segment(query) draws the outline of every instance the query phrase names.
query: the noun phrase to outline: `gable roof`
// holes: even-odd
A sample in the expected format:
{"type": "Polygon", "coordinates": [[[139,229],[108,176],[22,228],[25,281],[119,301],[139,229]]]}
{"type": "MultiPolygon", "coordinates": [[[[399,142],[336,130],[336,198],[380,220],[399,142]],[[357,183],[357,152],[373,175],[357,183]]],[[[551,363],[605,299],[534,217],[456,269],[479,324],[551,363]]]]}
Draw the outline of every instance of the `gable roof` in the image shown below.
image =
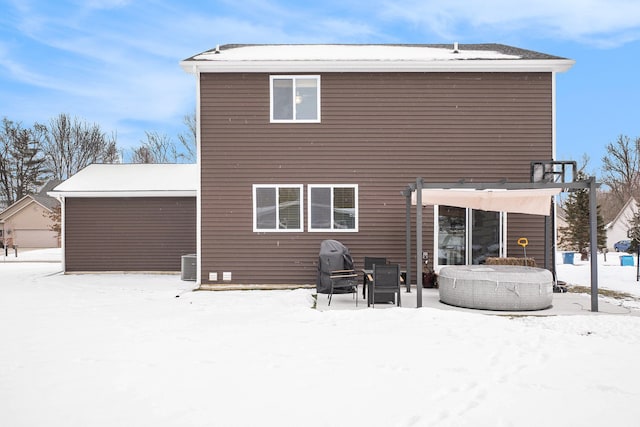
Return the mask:
{"type": "Polygon", "coordinates": [[[632,214],[635,212],[634,207],[637,203],[634,197],[630,197],[620,210],[614,219],[609,223],[605,225],[605,229],[613,227],[617,222],[621,220],[623,215],[630,213],[632,214]]]}
{"type": "Polygon", "coordinates": [[[39,191],[38,193],[25,196],[8,207],[4,210],[0,211],[0,219],[3,221],[14,215],[31,203],[34,202],[42,206],[46,211],[51,211],[59,204],[58,200],[47,195],[46,192],[63,181],[60,180],[49,180],[39,191]]]}
{"type": "Polygon", "coordinates": [[[515,47],[498,44],[362,44],[227,44],[195,55],[182,61],[181,66],[188,73],[207,72],[319,72],[325,71],[356,72],[374,71],[385,72],[490,71],[566,71],[574,64],[573,60],[515,47]]]}
{"type": "Polygon", "coordinates": [[[54,197],[182,197],[195,196],[197,188],[197,166],[193,164],[92,164],[58,185],[47,194],[54,197]]]}
{"type": "Polygon", "coordinates": [[[58,200],[48,195],[48,192],[64,181],[57,179],[52,179],[45,183],[42,187],[37,194],[32,195],[33,199],[48,209],[51,210],[59,204],[58,200]]]}
{"type": "MultiPolygon", "coordinates": [[[[0,221],[5,221],[19,212],[32,203],[35,203],[41,206],[44,210],[51,211],[51,208],[41,203],[32,195],[27,195],[22,198],[11,205],[4,210],[0,212],[0,221]]],[[[54,199],[53,199],[55,203],[59,203],[54,199]]]]}

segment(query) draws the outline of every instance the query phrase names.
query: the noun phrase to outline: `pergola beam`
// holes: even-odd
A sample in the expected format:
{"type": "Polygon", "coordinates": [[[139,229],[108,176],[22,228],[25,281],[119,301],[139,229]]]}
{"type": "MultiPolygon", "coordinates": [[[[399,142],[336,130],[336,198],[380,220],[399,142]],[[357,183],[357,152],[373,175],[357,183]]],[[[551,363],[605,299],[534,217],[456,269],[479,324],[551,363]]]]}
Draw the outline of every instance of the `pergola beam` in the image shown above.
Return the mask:
{"type": "Polygon", "coordinates": [[[591,177],[586,180],[566,183],[541,182],[533,183],[521,183],[502,181],[490,183],[484,182],[469,182],[462,180],[455,183],[431,183],[423,182],[422,188],[427,189],[467,189],[486,190],[490,189],[497,190],[511,190],[534,189],[547,189],[551,188],[570,189],[589,189],[591,185],[590,180],[593,179],[597,189],[601,185],[595,182],[595,177],[591,177]]]}

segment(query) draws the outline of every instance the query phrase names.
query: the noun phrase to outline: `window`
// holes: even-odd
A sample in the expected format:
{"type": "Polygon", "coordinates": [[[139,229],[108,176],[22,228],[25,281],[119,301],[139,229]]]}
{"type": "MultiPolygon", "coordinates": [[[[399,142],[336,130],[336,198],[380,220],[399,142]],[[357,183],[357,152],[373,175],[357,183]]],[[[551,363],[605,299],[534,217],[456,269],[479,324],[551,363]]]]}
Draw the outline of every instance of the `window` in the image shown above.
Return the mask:
{"type": "Polygon", "coordinates": [[[271,76],[270,80],[271,98],[270,102],[271,122],[320,122],[320,76],[271,76]]]}
{"type": "Polygon", "coordinates": [[[340,231],[351,232],[358,231],[358,204],[357,185],[336,185],[332,186],[324,185],[309,185],[308,209],[309,213],[308,226],[309,231],[340,231]]]}
{"type": "Polygon", "coordinates": [[[497,257],[506,255],[505,233],[506,227],[506,213],[483,211],[457,207],[445,206],[437,206],[435,218],[436,222],[436,231],[438,250],[437,265],[458,265],[483,264],[487,257],[497,257]]]}
{"type": "Polygon", "coordinates": [[[298,232],[302,231],[302,220],[303,216],[302,203],[302,185],[253,185],[254,232],[298,232]]]}

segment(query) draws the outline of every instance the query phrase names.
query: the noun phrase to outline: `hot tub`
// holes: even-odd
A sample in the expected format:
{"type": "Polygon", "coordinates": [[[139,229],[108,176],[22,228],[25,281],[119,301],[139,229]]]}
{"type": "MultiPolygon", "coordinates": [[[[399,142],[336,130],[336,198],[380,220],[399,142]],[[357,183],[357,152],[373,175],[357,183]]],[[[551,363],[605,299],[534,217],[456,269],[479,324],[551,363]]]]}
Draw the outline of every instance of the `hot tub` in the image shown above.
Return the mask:
{"type": "Polygon", "coordinates": [[[552,305],[553,291],[553,277],[550,271],[544,269],[531,267],[504,265],[470,265],[466,266],[446,266],[441,268],[438,277],[440,302],[460,307],[479,309],[506,311],[523,311],[540,310],[548,308],[552,305]]]}

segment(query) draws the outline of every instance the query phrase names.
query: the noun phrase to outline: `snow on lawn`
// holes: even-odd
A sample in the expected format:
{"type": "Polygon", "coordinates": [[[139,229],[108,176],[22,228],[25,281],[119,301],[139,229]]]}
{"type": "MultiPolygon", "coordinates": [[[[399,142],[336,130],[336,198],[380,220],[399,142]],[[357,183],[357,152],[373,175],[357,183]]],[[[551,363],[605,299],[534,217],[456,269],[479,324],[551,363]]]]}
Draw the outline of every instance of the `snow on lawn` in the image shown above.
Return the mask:
{"type": "MultiPolygon", "coordinates": [[[[268,426],[496,426],[637,425],[640,415],[640,370],[640,316],[597,314],[548,317],[506,317],[446,310],[402,308],[322,311],[313,310],[313,290],[278,291],[190,292],[194,282],[184,282],[172,275],[61,275],[59,263],[0,263],[0,412],[3,426],[268,426]]],[[[635,268],[603,265],[601,283],[633,286],[626,276],[635,268]]],[[[582,283],[588,264],[558,265],[560,279],[582,283]]]]}
{"type": "MultiPolygon", "coordinates": [[[[634,300],[627,299],[618,301],[619,304],[632,308],[640,309],[640,283],[637,279],[638,270],[637,267],[637,255],[633,255],[633,266],[622,266],[620,260],[620,256],[630,255],[626,253],[606,253],[606,261],[604,254],[598,254],[598,288],[629,294],[635,298],[634,300]]],[[[557,278],[569,284],[590,287],[591,285],[590,261],[580,261],[580,254],[575,254],[573,264],[557,264],[557,278]]],[[[559,263],[564,262],[560,253],[557,257],[559,263]]]]}

